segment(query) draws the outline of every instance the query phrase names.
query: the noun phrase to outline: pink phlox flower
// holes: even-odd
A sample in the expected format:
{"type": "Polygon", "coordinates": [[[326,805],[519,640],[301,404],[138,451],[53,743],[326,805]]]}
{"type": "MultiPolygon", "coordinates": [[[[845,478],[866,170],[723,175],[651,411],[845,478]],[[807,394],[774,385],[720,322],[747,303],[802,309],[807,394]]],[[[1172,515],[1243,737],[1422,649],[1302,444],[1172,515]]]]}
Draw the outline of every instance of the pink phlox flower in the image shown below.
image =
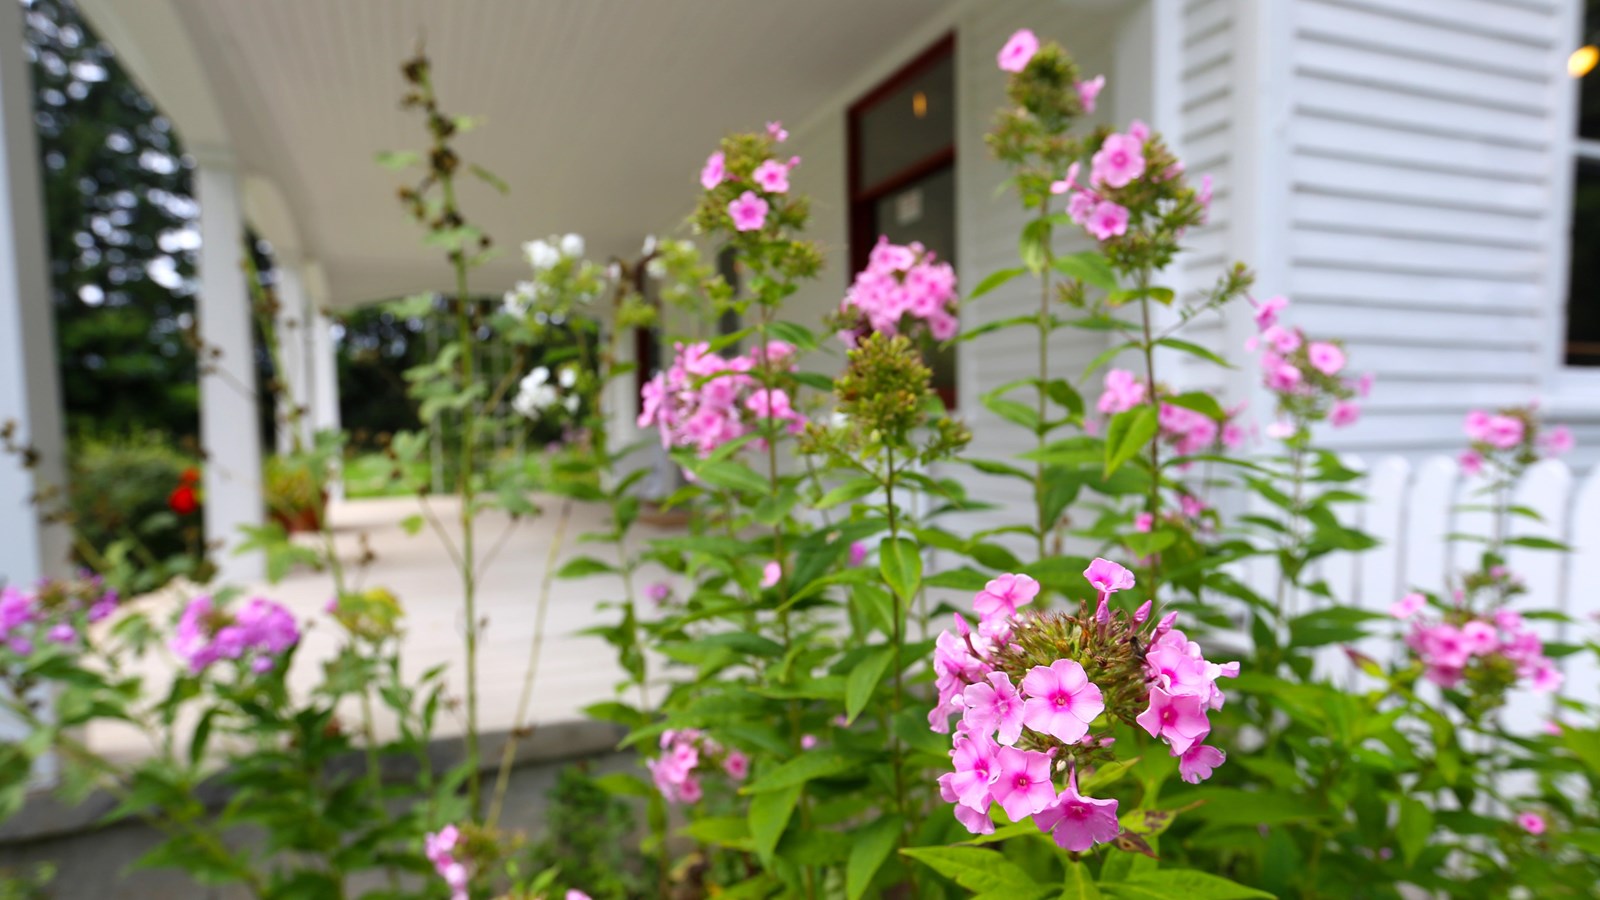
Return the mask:
{"type": "Polygon", "coordinates": [[[849,551],[849,565],[852,567],[860,567],[864,562],[869,552],[866,544],[860,541],[854,541],[850,544],[849,551]]]}
{"type": "Polygon", "coordinates": [[[996,753],[999,775],[990,787],[990,794],[1013,821],[1018,821],[1041,810],[1056,798],[1050,777],[1051,753],[1021,750],[1013,747],[1000,747],[996,753]]]}
{"type": "Polygon", "coordinates": [[[1059,195],[1077,189],[1076,179],[1080,169],[1080,163],[1074,162],[1069,166],[1064,178],[1051,183],[1049,190],[1052,194],[1059,195]]]}
{"type": "Polygon", "coordinates": [[[1130,371],[1119,369],[1109,369],[1104,378],[1104,390],[1097,403],[1097,408],[1101,413],[1112,414],[1123,412],[1144,402],[1147,385],[1130,371]]]}
{"type": "Polygon", "coordinates": [[[1102,201],[1095,205],[1086,222],[1086,229],[1098,240],[1103,241],[1126,234],[1129,216],[1127,208],[1111,201],[1102,201]]]}
{"type": "Polygon", "coordinates": [[[1116,839],[1121,830],[1117,814],[1118,801],[1114,799],[1098,799],[1081,795],[1077,789],[1075,770],[1069,777],[1067,787],[1045,807],[1034,815],[1035,824],[1043,831],[1050,833],[1059,847],[1072,852],[1086,852],[1097,843],[1108,843],[1116,839]]]}
{"type": "Polygon", "coordinates": [[[1152,736],[1167,741],[1173,754],[1180,756],[1209,733],[1209,721],[1201,698],[1197,696],[1171,694],[1159,687],[1151,687],[1148,708],[1136,717],[1136,722],[1152,736]]]}
{"type": "Polygon", "coordinates": [[[1148,512],[1142,512],[1137,514],[1134,520],[1134,530],[1141,533],[1148,533],[1152,531],[1154,523],[1154,516],[1148,512]]]}
{"type": "Polygon", "coordinates": [[[1469,655],[1482,655],[1491,653],[1499,646],[1499,636],[1497,628],[1488,622],[1480,620],[1473,620],[1465,623],[1461,626],[1460,633],[1469,655]]]}
{"type": "Polygon", "coordinates": [[[758,230],[764,225],[769,209],[768,203],[752,191],[747,190],[734,200],[729,203],[728,210],[736,231],[743,232],[758,230]]]}
{"type": "Polygon", "coordinates": [[[987,677],[987,683],[980,682],[967,686],[963,692],[964,728],[969,734],[987,736],[998,731],[998,743],[1009,746],[1015,744],[1020,737],[1024,722],[1024,702],[1012,684],[1008,675],[1002,672],[992,672],[987,677]]]}
{"type": "Polygon", "coordinates": [[[1100,594],[1107,594],[1130,589],[1135,586],[1134,574],[1126,567],[1106,559],[1096,557],[1082,574],[1100,594]]]}
{"type": "Polygon", "coordinates": [[[789,189],[789,167],[783,163],[776,160],[769,159],[761,163],[753,173],[752,178],[762,189],[770,193],[786,193],[789,189]]]}
{"type": "Polygon", "coordinates": [[[1413,592],[1405,595],[1390,605],[1389,614],[1396,619],[1407,619],[1419,612],[1426,604],[1426,598],[1422,593],[1413,592]]]}
{"type": "Polygon", "coordinates": [[[1344,351],[1336,344],[1328,342],[1311,342],[1307,349],[1309,361],[1312,367],[1327,376],[1333,376],[1343,369],[1346,363],[1346,357],[1344,351]]]}
{"type": "Polygon", "coordinates": [[[1040,591],[1039,581],[1027,575],[1006,573],[989,580],[982,591],[976,594],[973,601],[974,609],[983,620],[1008,618],[1015,615],[1018,608],[1033,601],[1040,591]]]}
{"type": "Polygon", "coordinates": [[[1076,87],[1084,114],[1092,114],[1095,110],[1097,99],[1105,85],[1105,78],[1102,74],[1091,79],[1078,81],[1076,87]]]}
{"type": "Polygon", "coordinates": [[[1524,433],[1524,424],[1522,420],[1512,416],[1494,415],[1489,418],[1484,436],[1484,441],[1497,449],[1506,450],[1514,448],[1522,441],[1524,433]]]}
{"type": "Polygon", "coordinates": [[[1072,222],[1079,225],[1087,226],[1090,218],[1095,211],[1097,202],[1093,195],[1086,191],[1077,191],[1068,199],[1067,212],[1072,222]]]}
{"type": "Polygon", "coordinates": [[[1457,461],[1463,474],[1469,476],[1479,476],[1484,470],[1484,461],[1482,456],[1475,451],[1469,450],[1460,454],[1457,461]]]}
{"type": "Polygon", "coordinates": [[[1298,330],[1285,327],[1281,325],[1272,325],[1263,330],[1260,335],[1261,339],[1269,344],[1280,354],[1292,353],[1300,347],[1304,339],[1298,330]]]}
{"type": "Polygon", "coordinates": [[[1209,778],[1213,773],[1214,769],[1222,764],[1226,758],[1225,752],[1217,748],[1197,743],[1181,755],[1179,764],[1180,776],[1186,783],[1197,784],[1209,778]]]}
{"type": "Polygon", "coordinates": [[[1024,724],[1031,729],[1069,743],[1079,740],[1088,730],[1089,726],[1106,708],[1100,688],[1089,681],[1082,665],[1073,660],[1057,659],[1050,667],[1034,666],[1023,679],[1022,688],[1027,697],[1023,709],[1024,724]]]}
{"type": "Polygon", "coordinates": [[[716,151],[711,154],[706,161],[700,173],[700,182],[705,190],[713,189],[722,183],[726,178],[725,154],[721,151],[716,151]]]}
{"type": "Polygon", "coordinates": [[[1575,439],[1570,429],[1565,425],[1552,427],[1541,437],[1541,447],[1544,453],[1549,456],[1561,456],[1572,450],[1575,446],[1575,439]]]}
{"type": "Polygon", "coordinates": [[[1091,184],[1115,189],[1124,187],[1144,173],[1145,169],[1142,141],[1136,135],[1113,133],[1106,137],[1100,148],[1091,159],[1091,184]]]}
{"type": "Polygon", "coordinates": [[[989,805],[990,789],[1002,773],[996,757],[1000,749],[987,735],[958,731],[954,736],[951,754],[955,771],[949,774],[949,782],[958,802],[975,810],[986,811],[989,805]]]}
{"type": "Polygon", "coordinates": [[[766,131],[773,140],[780,143],[786,141],[789,136],[789,134],[779,121],[769,121],[766,125],[766,131]]]}
{"type": "Polygon", "coordinates": [[[997,61],[1000,69],[1007,72],[1016,73],[1023,71],[1040,46],[1036,36],[1030,29],[1020,29],[1009,38],[999,53],[997,61]]]}
{"type": "Polygon", "coordinates": [[[1360,416],[1360,408],[1354,403],[1347,401],[1336,401],[1330,409],[1328,419],[1330,424],[1334,427],[1346,427],[1352,425],[1358,421],[1360,416]]]}
{"type": "Polygon", "coordinates": [[[1284,296],[1273,296],[1257,302],[1253,316],[1258,330],[1264,330],[1276,324],[1279,314],[1289,305],[1289,301],[1284,296]]]}
{"type": "Polygon", "coordinates": [[[781,564],[776,561],[768,561],[763,568],[763,573],[760,584],[762,588],[770,588],[777,584],[781,578],[783,573],[781,564]]]}
{"type": "Polygon", "coordinates": [[[1547,828],[1547,823],[1541,815],[1533,812],[1525,812],[1517,815],[1517,824],[1531,835],[1538,836],[1543,834],[1547,828]]]}
{"type": "MultiPolygon", "coordinates": [[[[729,750],[723,760],[723,769],[729,777],[736,781],[742,781],[748,776],[749,768],[749,758],[739,750],[729,750]]],[[[812,737],[813,746],[816,738],[812,737]]]]}

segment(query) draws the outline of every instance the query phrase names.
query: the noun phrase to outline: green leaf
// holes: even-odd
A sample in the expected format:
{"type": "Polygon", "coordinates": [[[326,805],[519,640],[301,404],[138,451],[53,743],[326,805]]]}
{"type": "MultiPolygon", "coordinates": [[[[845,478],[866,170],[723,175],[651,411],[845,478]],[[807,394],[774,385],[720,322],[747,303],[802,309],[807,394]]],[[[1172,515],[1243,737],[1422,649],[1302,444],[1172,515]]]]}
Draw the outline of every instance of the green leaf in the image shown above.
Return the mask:
{"type": "Polygon", "coordinates": [[[786,788],[761,794],[751,801],[748,817],[748,827],[757,853],[765,860],[770,860],[791,818],[803,788],[800,783],[786,788]]]}
{"type": "Polygon", "coordinates": [[[714,845],[748,850],[751,846],[751,829],[744,818],[733,816],[699,818],[680,829],[680,833],[701,842],[714,845]]]}
{"type": "Polygon", "coordinates": [[[1177,897],[1186,900],[1254,900],[1260,898],[1275,900],[1272,894],[1242,885],[1224,878],[1199,871],[1179,869],[1159,869],[1135,874],[1129,880],[1115,884],[1102,885],[1106,893],[1116,897],[1134,898],[1138,900],[1172,900],[1177,897]]]}
{"type": "Polygon", "coordinates": [[[846,684],[846,716],[851,724],[871,698],[883,676],[893,659],[894,647],[881,647],[872,651],[857,664],[848,677],[846,684]]]}
{"type": "Polygon", "coordinates": [[[1165,402],[1197,412],[1209,418],[1219,422],[1226,419],[1227,415],[1215,397],[1208,393],[1197,391],[1193,391],[1163,398],[1165,402]]]}
{"type": "Polygon", "coordinates": [[[706,461],[696,466],[694,472],[704,482],[714,487],[756,494],[764,494],[770,492],[770,485],[765,478],[747,467],[734,461],[706,461]]]}
{"type": "Polygon", "coordinates": [[[1099,900],[1103,895],[1094,881],[1087,867],[1080,861],[1065,859],[1066,873],[1063,890],[1059,896],[1059,900],[1099,900]]]}
{"type": "Polygon", "coordinates": [[[1056,258],[1051,262],[1056,271],[1068,277],[1094,286],[1106,291],[1117,291],[1119,286],[1116,276],[1109,263],[1103,255],[1097,251],[1090,250],[1056,258]]]}
{"type": "Polygon", "coordinates": [[[741,794],[756,795],[795,788],[813,779],[830,777],[857,771],[864,763],[860,756],[846,754],[836,751],[822,750],[807,752],[780,765],[740,790],[741,794]]]}
{"type": "Polygon", "coordinates": [[[882,542],[879,547],[880,571],[887,585],[903,600],[908,604],[914,599],[922,576],[922,562],[919,550],[915,543],[905,537],[882,542]]]}
{"type": "Polygon", "coordinates": [[[375,160],[380,166],[392,170],[399,170],[421,163],[421,155],[413,151],[382,151],[375,154],[375,160]]]}
{"type": "Polygon", "coordinates": [[[1224,368],[1234,368],[1234,366],[1221,356],[1209,349],[1197,344],[1179,339],[1169,337],[1156,340],[1156,345],[1167,347],[1206,360],[1224,368]]]}
{"type": "Polygon", "coordinates": [[[786,342],[803,351],[809,351],[817,349],[820,344],[818,337],[809,329],[802,325],[787,321],[777,321],[767,325],[767,330],[770,336],[786,342]]]}
{"type": "Polygon", "coordinates": [[[1300,615],[1289,621],[1290,648],[1308,648],[1356,641],[1366,636],[1366,631],[1360,624],[1368,621],[1388,618],[1384,615],[1352,607],[1332,607],[1300,615]]]}
{"type": "Polygon", "coordinates": [[[1019,257],[1028,271],[1038,273],[1043,271],[1048,257],[1048,249],[1052,231],[1050,223],[1043,219],[1033,219],[1024,227],[1019,240],[1019,257]]]}
{"type": "Polygon", "coordinates": [[[424,524],[424,517],[420,514],[414,514],[401,520],[400,525],[404,532],[408,535],[414,536],[419,533],[424,524]]]}
{"type": "Polygon", "coordinates": [[[985,277],[967,296],[967,300],[974,300],[992,291],[1019,276],[1025,274],[1028,270],[1022,267],[999,270],[985,277]]]}
{"type": "Polygon", "coordinates": [[[481,181],[493,188],[500,194],[505,195],[510,193],[510,187],[504,179],[477,163],[472,163],[468,170],[481,181]]]}
{"type": "Polygon", "coordinates": [[[1105,445],[1105,476],[1109,476],[1137,454],[1156,435],[1158,428],[1158,416],[1154,406],[1142,405],[1117,414],[1113,417],[1108,429],[1105,445]]]}
{"type": "Polygon", "coordinates": [[[1426,846],[1433,832],[1434,818],[1430,809],[1420,801],[1409,797],[1405,797],[1400,800],[1398,818],[1396,827],[1397,839],[1403,859],[1408,866],[1413,865],[1417,857],[1426,846]]]}
{"type": "Polygon", "coordinates": [[[1570,546],[1562,542],[1546,538],[1530,536],[1519,536],[1510,538],[1505,541],[1506,545],[1533,549],[1554,550],[1566,552],[1570,551],[1570,546]]]}
{"type": "Polygon", "coordinates": [[[1079,790],[1086,795],[1092,795],[1120,780],[1132,767],[1139,763],[1141,757],[1134,757],[1127,760],[1118,760],[1099,767],[1090,775],[1080,778],[1079,790]]]}
{"type": "Polygon", "coordinates": [[[899,815],[887,815],[854,832],[851,850],[846,867],[846,900],[857,900],[864,895],[873,878],[893,850],[904,823],[899,815]]]}
{"type": "Polygon", "coordinates": [[[925,847],[902,849],[901,854],[922,863],[967,889],[977,892],[994,891],[1020,891],[1035,892],[1037,884],[1020,866],[995,851],[974,847],[951,846],[947,847],[925,847]]]}
{"type": "Polygon", "coordinates": [[[617,572],[616,566],[591,557],[578,557],[568,561],[556,572],[555,577],[559,579],[571,579],[582,578],[600,574],[617,572]]]}
{"type": "Polygon", "coordinates": [[[864,497],[878,489],[880,485],[876,479],[866,476],[862,476],[831,489],[814,504],[815,509],[827,509],[864,497]]]}

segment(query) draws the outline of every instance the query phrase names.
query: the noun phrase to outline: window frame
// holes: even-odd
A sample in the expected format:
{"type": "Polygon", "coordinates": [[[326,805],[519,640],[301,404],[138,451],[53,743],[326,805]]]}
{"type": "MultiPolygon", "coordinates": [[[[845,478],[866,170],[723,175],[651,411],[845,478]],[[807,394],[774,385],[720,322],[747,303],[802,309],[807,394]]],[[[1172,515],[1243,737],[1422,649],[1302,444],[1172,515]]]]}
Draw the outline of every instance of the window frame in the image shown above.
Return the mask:
{"type": "Polygon", "coordinates": [[[1545,413],[1570,421],[1600,421],[1600,367],[1571,365],[1566,362],[1567,312],[1571,297],[1570,264],[1573,248],[1573,213],[1577,163],[1582,159],[1600,160],[1600,141],[1578,138],[1580,79],[1571,78],[1566,71],[1567,56],[1576,48],[1588,42],[1585,30],[1585,3],[1575,1],[1567,6],[1564,32],[1577,43],[1554,43],[1550,56],[1550,108],[1554,120],[1550,125],[1552,135],[1550,184],[1552,200],[1546,234],[1546,246],[1550,248],[1545,283],[1548,299],[1543,347],[1543,382],[1540,402],[1545,413]]]}
{"type": "MultiPolygon", "coordinates": [[[[860,121],[865,113],[930,69],[948,59],[954,65],[955,97],[959,100],[959,59],[956,55],[956,32],[950,30],[851,103],[846,112],[846,146],[849,270],[847,280],[866,267],[871,250],[877,239],[873,224],[876,204],[883,198],[917,181],[946,169],[955,171],[960,109],[956,110],[956,122],[947,145],[931,149],[927,154],[871,185],[863,184],[860,121]]],[[[956,410],[958,398],[956,386],[938,390],[947,408],[956,410]]]]}

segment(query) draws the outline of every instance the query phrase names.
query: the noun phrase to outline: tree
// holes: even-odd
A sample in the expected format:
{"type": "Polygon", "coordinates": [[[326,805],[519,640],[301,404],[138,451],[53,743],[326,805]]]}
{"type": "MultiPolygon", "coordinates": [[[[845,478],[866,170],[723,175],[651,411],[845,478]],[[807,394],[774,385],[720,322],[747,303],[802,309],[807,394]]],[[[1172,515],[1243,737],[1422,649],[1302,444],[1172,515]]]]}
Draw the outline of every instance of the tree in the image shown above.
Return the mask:
{"type": "Polygon", "coordinates": [[[186,159],[174,129],[117,63],[113,50],[93,32],[70,0],[22,0],[35,89],[34,99],[63,390],[69,433],[75,436],[157,429],[188,438],[197,433],[197,371],[191,331],[194,317],[194,252],[199,243],[191,185],[192,161],[186,159]]]}

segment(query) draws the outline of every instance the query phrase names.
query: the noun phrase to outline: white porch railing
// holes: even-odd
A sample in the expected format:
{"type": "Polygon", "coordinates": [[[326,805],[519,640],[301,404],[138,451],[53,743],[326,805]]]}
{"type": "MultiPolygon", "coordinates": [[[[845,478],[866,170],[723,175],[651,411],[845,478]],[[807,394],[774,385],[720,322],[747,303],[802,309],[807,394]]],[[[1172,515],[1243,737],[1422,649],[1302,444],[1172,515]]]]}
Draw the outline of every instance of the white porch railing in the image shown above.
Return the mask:
{"type": "MultiPolygon", "coordinates": [[[[1492,526],[1490,512],[1460,507],[1486,504],[1481,480],[1463,476],[1454,460],[1439,456],[1416,463],[1388,456],[1370,464],[1358,459],[1346,461],[1366,475],[1350,487],[1366,496],[1364,502],[1342,505],[1342,520],[1379,540],[1377,548],[1358,553],[1338,552],[1322,560],[1310,577],[1325,579],[1338,603],[1386,614],[1391,603],[1410,590],[1422,590],[1447,595],[1459,573],[1476,567],[1482,544],[1449,539],[1452,534],[1488,535],[1492,526]]],[[[1512,503],[1536,511],[1541,519],[1512,516],[1511,535],[1550,538],[1572,546],[1572,553],[1512,546],[1507,552],[1507,567],[1524,581],[1528,592],[1513,602],[1519,611],[1558,610],[1576,620],[1571,623],[1542,622],[1535,624],[1545,642],[1584,643],[1600,632],[1595,616],[1600,613],[1600,467],[1580,479],[1560,460],[1546,460],[1532,467],[1512,491],[1512,503]]],[[[1600,668],[1588,652],[1557,661],[1566,676],[1560,695],[1589,702],[1600,702],[1600,668]]],[[[1506,723],[1519,732],[1534,734],[1552,717],[1552,697],[1518,690],[1506,705],[1506,723]]],[[[1275,568],[1263,560],[1243,572],[1247,583],[1270,598],[1275,568]]],[[[1341,647],[1329,647],[1321,656],[1326,671],[1356,678],[1341,647]]],[[[1402,651],[1397,641],[1371,639],[1356,648],[1383,661],[1402,651]]],[[[1301,601],[1300,612],[1326,606],[1330,601],[1314,596],[1301,601]]]]}

